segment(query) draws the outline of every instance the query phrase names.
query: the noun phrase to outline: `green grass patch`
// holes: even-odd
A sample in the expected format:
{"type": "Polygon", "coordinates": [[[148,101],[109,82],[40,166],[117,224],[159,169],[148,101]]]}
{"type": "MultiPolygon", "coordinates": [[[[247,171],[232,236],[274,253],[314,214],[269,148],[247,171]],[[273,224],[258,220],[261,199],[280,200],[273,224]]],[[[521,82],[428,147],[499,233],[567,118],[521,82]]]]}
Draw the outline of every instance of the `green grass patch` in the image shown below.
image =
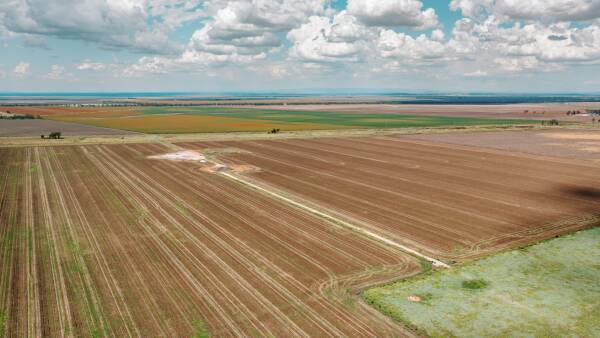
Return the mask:
{"type": "Polygon", "coordinates": [[[193,338],[206,338],[210,337],[210,335],[203,321],[199,319],[195,321],[194,321],[193,325],[194,329],[193,338]]]}
{"type": "Polygon", "coordinates": [[[464,280],[462,283],[462,287],[468,289],[475,290],[484,289],[488,284],[485,280],[481,279],[473,279],[469,280],[464,280]]]}
{"type": "Polygon", "coordinates": [[[4,337],[6,329],[6,318],[4,313],[0,312],[0,337],[4,337]]]}
{"type": "Polygon", "coordinates": [[[97,328],[93,328],[90,332],[90,337],[93,338],[101,338],[102,336],[102,335],[101,331],[97,328]]]}
{"type": "Polygon", "coordinates": [[[447,270],[436,270],[411,278],[368,290],[363,293],[364,299],[382,312],[422,333],[435,337],[457,336],[462,337],[485,337],[520,336],[534,337],[561,336],[600,337],[600,265],[600,227],[566,236],[542,242],[522,250],[512,250],[447,270]],[[412,296],[419,296],[421,301],[415,301],[412,296]]]}
{"type": "Polygon", "coordinates": [[[176,202],[175,204],[176,208],[179,212],[180,213],[184,215],[189,215],[188,209],[185,206],[182,202],[176,202]]]}

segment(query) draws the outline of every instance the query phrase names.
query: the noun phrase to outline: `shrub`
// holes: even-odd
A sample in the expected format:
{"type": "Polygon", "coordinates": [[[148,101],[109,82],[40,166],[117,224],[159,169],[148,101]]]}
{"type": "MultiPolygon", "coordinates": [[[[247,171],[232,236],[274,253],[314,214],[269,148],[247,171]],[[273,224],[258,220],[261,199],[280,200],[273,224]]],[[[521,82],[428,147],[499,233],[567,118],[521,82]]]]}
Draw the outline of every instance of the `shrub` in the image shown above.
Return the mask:
{"type": "Polygon", "coordinates": [[[474,279],[470,280],[466,280],[462,282],[462,287],[468,289],[476,290],[485,288],[488,284],[485,280],[481,279],[474,279]]]}

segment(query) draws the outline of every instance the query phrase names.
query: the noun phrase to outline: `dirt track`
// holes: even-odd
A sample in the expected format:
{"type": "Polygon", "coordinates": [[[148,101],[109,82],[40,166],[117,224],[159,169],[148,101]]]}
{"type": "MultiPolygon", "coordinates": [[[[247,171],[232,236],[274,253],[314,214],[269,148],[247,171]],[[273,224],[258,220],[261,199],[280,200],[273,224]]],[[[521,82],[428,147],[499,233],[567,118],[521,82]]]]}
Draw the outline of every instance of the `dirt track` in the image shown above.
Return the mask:
{"type": "Polygon", "coordinates": [[[247,174],[259,183],[276,189],[308,204],[410,246],[439,257],[450,259],[465,259],[573,230],[600,221],[600,193],[596,194],[600,179],[596,174],[598,167],[590,163],[553,159],[547,159],[480,148],[470,148],[403,139],[399,137],[371,137],[373,138],[188,143],[180,144],[183,148],[196,149],[226,147],[243,149],[243,153],[225,156],[222,160],[240,164],[248,164],[261,168],[260,172],[247,174]]]}
{"type": "Polygon", "coordinates": [[[0,313],[5,320],[7,336],[191,336],[198,320],[203,321],[212,335],[333,336],[371,336],[402,335],[406,332],[398,325],[356,300],[352,291],[366,284],[414,273],[420,268],[419,263],[407,255],[338,227],[214,174],[201,172],[194,164],[146,159],[150,155],[162,154],[170,150],[162,144],[50,147],[0,149],[0,300],[0,313]]]}

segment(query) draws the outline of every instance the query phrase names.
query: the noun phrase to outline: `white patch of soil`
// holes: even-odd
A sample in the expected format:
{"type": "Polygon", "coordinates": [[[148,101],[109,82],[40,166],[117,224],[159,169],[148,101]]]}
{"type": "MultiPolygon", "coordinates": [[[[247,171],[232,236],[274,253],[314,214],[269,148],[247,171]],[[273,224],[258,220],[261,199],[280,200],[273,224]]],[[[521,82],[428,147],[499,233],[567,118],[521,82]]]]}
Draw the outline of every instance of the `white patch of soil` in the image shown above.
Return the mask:
{"type": "Polygon", "coordinates": [[[190,151],[186,150],[187,151],[182,151],[171,153],[163,154],[161,155],[149,156],[149,158],[154,159],[158,159],[176,161],[188,161],[206,163],[206,157],[202,154],[198,152],[194,151],[190,151]]]}
{"type": "Polygon", "coordinates": [[[412,296],[407,297],[409,301],[414,302],[421,302],[421,297],[414,295],[410,295],[412,296]]]}

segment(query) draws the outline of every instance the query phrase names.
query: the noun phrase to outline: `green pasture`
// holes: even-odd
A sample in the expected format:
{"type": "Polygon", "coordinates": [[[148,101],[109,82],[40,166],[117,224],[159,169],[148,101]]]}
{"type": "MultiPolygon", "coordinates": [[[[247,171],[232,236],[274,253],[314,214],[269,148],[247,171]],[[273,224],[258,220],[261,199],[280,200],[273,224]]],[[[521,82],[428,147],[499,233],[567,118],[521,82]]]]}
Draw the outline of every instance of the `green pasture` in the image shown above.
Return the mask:
{"type": "Polygon", "coordinates": [[[544,242],[525,248],[502,253],[464,265],[441,271],[433,271],[414,278],[367,290],[363,295],[366,301],[388,315],[412,327],[420,333],[434,337],[600,337],[600,227],[544,242]]]}
{"type": "Polygon", "coordinates": [[[341,127],[370,128],[390,128],[423,127],[466,126],[483,125],[497,125],[530,124],[540,123],[539,121],[506,119],[473,118],[430,116],[366,113],[356,113],[329,112],[294,110],[285,111],[279,110],[244,108],[210,107],[148,107],[140,109],[142,113],[150,115],[161,114],[174,114],[197,115],[236,118],[277,123],[309,123],[313,125],[320,125],[331,126],[331,130],[341,127]]]}

